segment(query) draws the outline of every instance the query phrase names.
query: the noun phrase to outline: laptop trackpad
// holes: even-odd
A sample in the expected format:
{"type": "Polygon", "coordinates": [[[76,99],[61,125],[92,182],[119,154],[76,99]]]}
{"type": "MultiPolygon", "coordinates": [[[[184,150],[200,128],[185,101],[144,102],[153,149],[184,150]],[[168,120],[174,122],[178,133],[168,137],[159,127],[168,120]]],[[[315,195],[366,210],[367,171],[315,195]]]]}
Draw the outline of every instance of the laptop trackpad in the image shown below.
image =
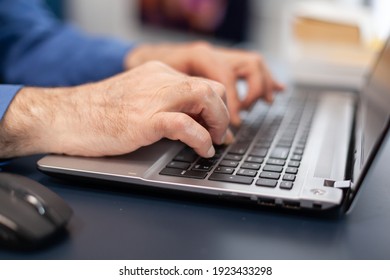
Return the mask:
{"type": "Polygon", "coordinates": [[[145,172],[150,169],[153,165],[157,164],[166,157],[171,157],[184,145],[177,141],[175,142],[164,139],[147,147],[141,148],[129,154],[120,156],[93,158],[81,157],[73,157],[61,155],[49,155],[45,157],[38,162],[39,169],[43,171],[65,173],[83,175],[98,178],[103,177],[104,179],[107,174],[114,174],[119,177],[142,177],[145,172]]]}

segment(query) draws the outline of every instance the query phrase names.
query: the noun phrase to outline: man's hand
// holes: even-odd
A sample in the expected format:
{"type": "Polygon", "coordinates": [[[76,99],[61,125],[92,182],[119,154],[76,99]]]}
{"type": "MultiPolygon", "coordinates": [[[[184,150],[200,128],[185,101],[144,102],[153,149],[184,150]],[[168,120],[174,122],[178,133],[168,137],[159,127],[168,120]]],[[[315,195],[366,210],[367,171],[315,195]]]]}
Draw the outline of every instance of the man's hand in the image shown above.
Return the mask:
{"type": "Polygon", "coordinates": [[[220,144],[231,142],[233,137],[229,129],[229,114],[225,104],[225,87],[220,83],[207,79],[187,76],[159,62],[149,62],[132,70],[99,82],[71,88],[44,89],[36,88],[25,88],[20,91],[10,105],[0,125],[0,158],[12,157],[37,153],[61,153],[70,155],[91,156],[117,155],[127,153],[165,138],[182,141],[191,147],[201,156],[210,157],[214,155],[213,143],[220,144]]]}
{"type": "Polygon", "coordinates": [[[273,92],[283,90],[284,86],[274,80],[264,62],[261,56],[257,53],[239,50],[216,47],[203,42],[195,42],[197,43],[179,44],[145,45],[141,45],[127,55],[125,62],[125,67],[130,69],[150,60],[159,60],[169,65],[177,70],[192,76],[200,76],[220,82],[225,85],[227,93],[227,101],[232,125],[240,125],[240,119],[239,114],[240,110],[249,108],[257,99],[263,98],[268,102],[272,102],[273,98],[273,92]],[[239,79],[243,79],[247,81],[248,85],[248,91],[244,100],[240,100],[236,88],[236,84],[239,79]]]}

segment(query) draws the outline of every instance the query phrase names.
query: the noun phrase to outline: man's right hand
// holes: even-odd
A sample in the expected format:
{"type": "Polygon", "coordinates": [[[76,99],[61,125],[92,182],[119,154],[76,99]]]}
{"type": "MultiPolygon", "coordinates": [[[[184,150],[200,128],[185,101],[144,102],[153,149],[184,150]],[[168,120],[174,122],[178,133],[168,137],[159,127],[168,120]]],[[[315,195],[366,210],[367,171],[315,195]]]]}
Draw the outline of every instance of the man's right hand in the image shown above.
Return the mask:
{"type": "Polygon", "coordinates": [[[45,89],[39,88],[24,88],[16,96],[10,105],[0,125],[0,158],[12,157],[40,153],[54,153],[84,156],[101,156],[125,154],[164,138],[181,141],[194,149],[200,156],[209,157],[214,155],[213,143],[220,144],[232,142],[233,136],[229,129],[229,115],[226,105],[225,87],[221,84],[207,79],[187,76],[159,62],[150,62],[124,73],[99,82],[70,88],[45,89]]]}

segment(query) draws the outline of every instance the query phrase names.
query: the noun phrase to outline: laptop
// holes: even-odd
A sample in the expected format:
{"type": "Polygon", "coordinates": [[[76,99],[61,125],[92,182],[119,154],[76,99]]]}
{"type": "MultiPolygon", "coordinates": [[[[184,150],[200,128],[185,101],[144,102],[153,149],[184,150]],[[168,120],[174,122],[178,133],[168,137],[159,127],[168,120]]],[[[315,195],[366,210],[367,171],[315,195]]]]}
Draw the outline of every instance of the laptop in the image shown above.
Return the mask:
{"type": "Polygon", "coordinates": [[[277,95],[274,103],[270,106],[261,101],[257,102],[249,112],[243,112],[243,125],[235,130],[236,140],[230,145],[216,147],[216,156],[210,159],[201,158],[191,149],[182,143],[165,139],[126,155],[120,156],[96,158],[75,157],[60,155],[48,155],[39,160],[37,166],[42,172],[53,175],[70,176],[102,180],[108,182],[117,182],[133,188],[145,189],[146,186],[163,190],[200,194],[267,207],[307,211],[315,213],[344,213],[349,211],[372,163],[378,155],[378,151],[389,133],[390,111],[390,39],[385,45],[360,92],[332,89],[332,84],[327,88],[317,88],[298,84],[290,86],[288,92],[277,95]]]}

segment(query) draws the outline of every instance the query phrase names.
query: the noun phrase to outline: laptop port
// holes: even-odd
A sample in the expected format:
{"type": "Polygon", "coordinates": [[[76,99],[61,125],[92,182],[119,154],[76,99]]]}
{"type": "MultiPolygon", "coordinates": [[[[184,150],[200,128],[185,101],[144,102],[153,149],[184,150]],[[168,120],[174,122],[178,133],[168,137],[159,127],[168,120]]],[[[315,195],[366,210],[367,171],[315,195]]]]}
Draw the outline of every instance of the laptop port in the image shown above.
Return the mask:
{"type": "Polygon", "coordinates": [[[312,208],[318,210],[322,209],[322,205],[321,204],[313,203],[312,208]]]}
{"type": "Polygon", "coordinates": [[[290,201],[283,201],[283,207],[291,209],[299,209],[300,207],[300,202],[290,201]]]}
{"type": "Polygon", "coordinates": [[[258,200],[258,204],[265,206],[276,206],[275,199],[267,198],[259,198],[258,200]]]}

